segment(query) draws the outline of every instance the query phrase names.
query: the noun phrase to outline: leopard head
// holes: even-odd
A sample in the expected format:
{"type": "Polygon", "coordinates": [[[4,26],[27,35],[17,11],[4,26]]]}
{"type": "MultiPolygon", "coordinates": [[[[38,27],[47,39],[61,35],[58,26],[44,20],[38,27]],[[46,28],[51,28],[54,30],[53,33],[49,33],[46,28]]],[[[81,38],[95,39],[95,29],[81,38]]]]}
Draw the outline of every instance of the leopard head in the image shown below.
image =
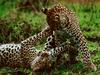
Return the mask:
{"type": "Polygon", "coordinates": [[[69,22],[69,19],[66,13],[67,10],[69,10],[60,4],[58,4],[49,9],[48,7],[48,9],[46,8],[42,9],[42,11],[47,17],[47,22],[50,27],[54,30],[56,30],[66,27],[66,26],[69,22]]]}
{"type": "Polygon", "coordinates": [[[35,71],[39,70],[48,69],[52,66],[51,65],[49,62],[49,53],[47,51],[43,51],[45,52],[42,52],[32,61],[31,66],[32,70],[35,71]]]}

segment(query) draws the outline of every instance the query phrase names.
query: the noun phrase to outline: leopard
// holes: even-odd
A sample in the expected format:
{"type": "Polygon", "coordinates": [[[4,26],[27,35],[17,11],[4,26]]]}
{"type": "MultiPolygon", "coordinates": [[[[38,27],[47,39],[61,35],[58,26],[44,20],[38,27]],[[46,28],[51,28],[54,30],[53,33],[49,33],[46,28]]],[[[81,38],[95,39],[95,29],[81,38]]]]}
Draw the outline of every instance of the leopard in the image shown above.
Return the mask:
{"type": "Polygon", "coordinates": [[[50,33],[52,33],[50,28],[48,27],[47,27],[39,33],[29,37],[30,38],[24,39],[26,40],[20,41],[22,42],[17,44],[15,43],[1,44],[0,47],[0,67],[4,67],[5,66],[13,68],[20,67],[22,66],[28,68],[26,67],[30,67],[31,64],[30,64],[33,59],[34,61],[35,56],[39,53],[38,52],[34,46],[35,46],[37,42],[42,40],[44,38],[50,35],[52,34],[50,33]]]}
{"type": "Polygon", "coordinates": [[[56,38],[60,39],[57,41],[59,42],[59,40],[62,42],[66,40],[62,40],[64,39],[64,35],[65,35],[67,40],[75,47],[76,47],[79,53],[82,53],[80,54],[82,59],[81,60],[84,64],[85,67],[92,70],[96,71],[97,69],[95,65],[92,61],[88,48],[87,41],[82,32],[80,28],[78,19],[74,11],[71,10],[66,7],[60,3],[59,3],[55,5],[50,8],[46,8],[42,9],[42,12],[46,15],[46,19],[48,24],[51,28],[54,32],[55,31],[56,34],[54,35],[58,35],[56,38]],[[59,36],[59,38],[57,37],[59,36]]]}
{"type": "MultiPolygon", "coordinates": [[[[24,40],[17,44],[13,43],[7,44],[1,44],[0,47],[0,67],[7,66],[13,68],[17,68],[22,67],[29,68],[29,67],[34,65],[32,64],[35,63],[35,65],[39,63],[37,61],[36,63],[37,56],[41,55],[42,56],[44,57],[42,58],[46,58],[45,56],[49,57],[47,58],[49,59],[46,59],[42,65],[42,70],[43,68],[48,69],[50,66],[51,68],[51,63],[55,61],[53,61],[55,56],[55,60],[56,58],[56,57],[61,53],[57,51],[63,51],[61,47],[59,47],[54,50],[50,48],[50,49],[46,49],[50,47],[49,46],[48,44],[44,44],[48,47],[46,48],[45,46],[45,50],[41,51],[41,52],[39,51],[34,47],[38,41],[39,41],[43,38],[49,36],[51,37],[48,37],[47,43],[49,43],[53,40],[50,41],[49,39],[52,37],[50,35],[52,34],[51,29],[49,27],[45,29],[39,33],[24,40]],[[47,51],[49,50],[49,54],[47,51]],[[45,68],[46,66],[48,68],[45,68]],[[56,49],[56,53],[55,51],[56,49]],[[50,52],[51,50],[51,54],[50,52]],[[44,65],[45,67],[43,67],[44,65]]],[[[33,72],[36,68],[35,66],[34,68],[32,67],[32,68],[33,72]]],[[[53,48],[55,48],[55,46],[50,46],[53,48]]],[[[40,64],[39,66],[38,64],[37,66],[41,68],[40,64]]],[[[53,42],[52,45],[54,44],[53,42]]],[[[55,62],[57,62],[56,60],[55,62]]]]}
{"type": "Polygon", "coordinates": [[[20,42],[22,43],[14,44],[16,43],[5,44],[1,44],[0,47],[0,67],[7,66],[13,68],[14,68],[18,67],[16,68],[21,67],[28,67],[26,68],[30,67],[31,63],[31,60],[32,62],[35,58],[35,56],[36,56],[41,52],[37,52],[37,50],[32,46],[37,45],[35,44],[43,38],[51,35],[52,33],[51,29],[49,28],[51,27],[46,27],[44,30],[37,34],[26,39],[22,41],[20,42]]]}
{"type": "MultiPolygon", "coordinates": [[[[37,58],[37,55],[38,57],[41,53],[41,56],[45,57],[46,54],[49,59],[46,59],[46,60],[42,65],[44,64],[46,67],[50,67],[51,65],[52,64],[47,64],[50,63],[51,63],[53,58],[55,55],[59,55],[59,53],[58,53],[54,55],[55,52],[54,51],[49,49],[49,51],[50,51],[52,52],[48,54],[46,51],[48,49],[45,47],[46,50],[40,51],[42,52],[38,51],[34,46],[33,48],[34,44],[35,44],[40,40],[47,35],[48,35],[47,33],[48,33],[46,29],[44,30],[46,31],[41,32],[38,34],[30,37],[22,41],[20,42],[22,43],[15,44],[16,43],[5,44],[1,44],[0,47],[0,67],[4,67],[5,66],[13,68],[17,68],[22,67],[28,68],[34,64],[32,63],[38,64],[36,63],[35,63],[37,58]],[[21,49],[22,51],[22,45],[23,43],[24,48],[24,50],[22,53],[21,49]],[[22,57],[24,51],[25,54],[25,59],[23,58],[22,57]],[[31,44],[29,42],[33,43],[31,41],[33,40],[35,41],[33,42],[35,43],[31,44]],[[39,39],[36,39],[36,36],[39,38],[39,39]],[[40,34],[41,38],[38,37],[40,34]],[[25,62],[26,63],[23,63],[23,59],[25,62]],[[23,41],[24,42],[26,43],[24,45],[23,41]],[[34,40],[34,38],[35,37],[36,40],[34,40]],[[52,55],[52,59],[51,57],[52,55]],[[27,57],[27,61],[26,59],[27,57]],[[34,60],[35,62],[33,62],[34,60]],[[30,39],[31,38],[33,39],[30,39]],[[48,60],[48,63],[47,62],[48,60]]],[[[59,47],[55,49],[57,50],[55,51],[63,51],[59,49],[63,49],[59,47]]],[[[49,41],[50,38],[50,36],[47,41],[48,41],[47,43],[48,43],[52,44],[49,41]]],[[[49,48],[48,46],[50,45],[44,44],[49,48]]],[[[33,70],[37,68],[35,67],[31,69],[33,69],[33,70]]],[[[50,35],[52,34],[49,34],[49,36],[50,35]]],[[[51,47],[53,47],[52,45],[51,47]]],[[[39,65],[38,66],[39,68],[39,65]]]]}

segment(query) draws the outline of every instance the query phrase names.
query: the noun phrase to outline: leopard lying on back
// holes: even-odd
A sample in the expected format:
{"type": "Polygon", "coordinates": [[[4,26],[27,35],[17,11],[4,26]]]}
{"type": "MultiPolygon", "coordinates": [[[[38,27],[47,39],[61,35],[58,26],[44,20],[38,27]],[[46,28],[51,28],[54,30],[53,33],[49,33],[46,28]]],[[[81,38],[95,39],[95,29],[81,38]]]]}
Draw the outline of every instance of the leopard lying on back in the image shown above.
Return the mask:
{"type": "Polygon", "coordinates": [[[35,50],[34,46],[37,42],[42,40],[44,38],[49,36],[50,34],[51,36],[51,29],[50,31],[49,27],[46,27],[44,30],[37,34],[26,39],[22,41],[20,42],[22,43],[16,44],[6,44],[0,45],[0,67],[4,66],[13,67],[18,67],[22,66],[24,67],[28,67],[32,64],[29,63],[33,60],[34,60],[35,57],[38,52],[36,52],[36,48],[35,50]]]}
{"type": "MultiPolygon", "coordinates": [[[[4,45],[0,45],[0,67],[6,66],[15,68],[22,67],[28,67],[32,66],[32,67],[33,70],[37,68],[35,67],[33,68],[32,64],[33,65],[34,61],[33,63],[33,59],[35,62],[34,58],[35,60],[36,58],[40,52],[36,50],[36,48],[34,47],[29,48],[25,49],[29,51],[26,53],[24,54],[26,54],[25,57],[27,56],[28,60],[29,59],[26,63],[27,64],[24,64],[22,59],[24,59],[20,56],[24,53],[21,53],[21,44],[2,44],[4,45]]],[[[65,54],[66,48],[67,50],[71,49],[75,49],[73,47],[67,46],[65,47],[67,48],[62,47],[55,47],[57,48],[53,49],[52,50],[53,46],[51,46],[51,49],[49,45],[45,44],[46,48],[44,49],[46,50],[41,52],[43,54],[47,52],[48,49],[49,51],[48,57],[49,57],[47,61],[43,61],[45,62],[42,64],[46,65],[48,64],[45,64],[48,60],[50,64],[51,63],[53,62],[51,61],[55,59],[53,58],[57,58],[57,55],[59,55],[61,51],[62,55],[64,51],[65,54]]],[[[49,40],[46,42],[52,44],[50,42],[53,40],[49,40]]],[[[37,65],[38,64],[38,62],[34,64],[34,65],[36,65],[39,67],[41,66],[37,65]]],[[[51,36],[49,37],[47,38],[49,38],[53,39],[52,38],[51,36]]],[[[55,62],[56,64],[57,61],[52,61],[55,62]]],[[[63,63],[61,62],[60,62],[61,64],[63,63]]],[[[45,56],[44,59],[46,58],[45,56]]],[[[24,41],[26,41],[25,39],[24,41]]],[[[64,59],[63,61],[65,61],[64,59]]]]}
{"type": "MultiPolygon", "coordinates": [[[[37,51],[35,47],[33,47],[26,50],[30,51],[27,53],[29,54],[28,56],[26,52],[27,58],[31,58],[27,61],[26,65],[23,64],[23,59],[22,61],[23,58],[21,56],[21,44],[2,44],[4,45],[0,45],[0,67],[6,66],[14,68],[19,67],[30,67],[31,63],[35,58],[35,56],[36,58],[39,52],[38,49],[37,51]]],[[[63,49],[59,47],[55,49],[57,51],[51,50],[49,51],[52,52],[53,52],[53,53],[50,53],[49,56],[56,56],[55,55],[57,56],[58,55],[59,55],[60,50],[59,52],[60,48],[61,50],[63,49]],[[57,53],[54,55],[54,52],[55,52],[57,53]]],[[[48,45],[45,45],[47,49],[48,47],[49,49],[48,45]]],[[[49,43],[49,41],[46,42],[49,43]]],[[[52,57],[51,61],[53,59],[52,57]]]]}
{"type": "Polygon", "coordinates": [[[5,66],[12,67],[16,68],[14,67],[21,67],[19,66],[28,67],[32,64],[31,63],[35,58],[38,54],[38,51],[33,47],[37,42],[42,40],[42,38],[49,36],[52,34],[51,30],[48,28],[45,29],[41,32],[24,40],[20,42],[22,43],[20,44],[13,44],[15,43],[11,44],[6,44],[0,45],[0,67],[5,66]]]}

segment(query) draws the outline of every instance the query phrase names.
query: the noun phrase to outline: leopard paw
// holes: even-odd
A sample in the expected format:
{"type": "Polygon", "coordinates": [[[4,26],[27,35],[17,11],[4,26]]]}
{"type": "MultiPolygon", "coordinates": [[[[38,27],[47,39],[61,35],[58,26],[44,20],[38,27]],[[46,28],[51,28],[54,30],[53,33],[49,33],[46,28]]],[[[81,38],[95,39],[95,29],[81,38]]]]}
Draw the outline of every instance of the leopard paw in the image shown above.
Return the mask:
{"type": "Polygon", "coordinates": [[[96,71],[97,69],[95,64],[91,63],[92,64],[87,65],[87,68],[93,71],[96,71]]]}

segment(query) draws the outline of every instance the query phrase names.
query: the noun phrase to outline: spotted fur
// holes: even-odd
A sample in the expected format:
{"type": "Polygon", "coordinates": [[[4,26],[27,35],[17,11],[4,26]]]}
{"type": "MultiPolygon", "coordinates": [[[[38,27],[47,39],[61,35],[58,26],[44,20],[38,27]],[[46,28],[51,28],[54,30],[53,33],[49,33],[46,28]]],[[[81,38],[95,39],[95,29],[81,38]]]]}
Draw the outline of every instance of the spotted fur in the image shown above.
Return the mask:
{"type": "MultiPolygon", "coordinates": [[[[41,69],[43,70],[45,68],[47,70],[51,68],[51,67],[55,68],[54,67],[56,68],[59,67],[63,64],[64,66],[64,64],[66,61],[66,60],[63,55],[65,54],[63,53],[67,53],[68,55],[68,53],[70,50],[70,49],[74,51],[76,51],[74,47],[65,43],[64,42],[61,46],[57,46],[53,45],[55,44],[55,39],[54,35],[50,35],[52,36],[48,37],[47,42],[45,45],[45,47],[43,51],[34,59],[31,66],[34,72],[35,71],[41,69]]],[[[74,57],[73,59],[75,59],[74,57]]]]}
{"type": "Polygon", "coordinates": [[[30,37],[20,42],[22,43],[18,44],[6,44],[0,45],[0,66],[4,66],[15,67],[23,66],[24,67],[29,67],[31,64],[30,65],[31,61],[33,61],[35,57],[35,56],[39,53],[35,51],[37,50],[33,47],[38,41],[41,41],[41,39],[51,35],[52,33],[50,29],[48,28],[50,27],[46,27],[44,30],[36,35],[30,37]]]}
{"type": "MultiPolygon", "coordinates": [[[[19,67],[23,67],[21,66],[25,67],[27,65],[24,65],[21,57],[21,44],[2,44],[4,45],[0,45],[0,67],[2,67],[6,66],[14,68],[19,67]]],[[[30,52],[29,53],[31,57],[32,54],[33,59],[38,52],[36,52],[36,49],[32,47],[33,48],[29,48],[30,52]]],[[[27,66],[29,67],[28,64],[27,66]]],[[[32,58],[30,58],[30,59],[31,59],[32,58]]]]}
{"type": "MultiPolygon", "coordinates": [[[[65,7],[60,4],[58,4],[49,9],[45,9],[43,12],[46,14],[47,18],[47,22],[49,26],[50,26],[53,31],[55,31],[56,34],[60,32],[66,32],[63,34],[68,36],[67,37],[74,46],[75,47],[76,47],[78,51],[82,53],[82,55],[83,63],[89,68],[93,68],[91,69],[96,70],[96,66],[93,64],[91,60],[89,50],[88,52],[87,42],[80,29],[78,21],[76,16],[74,12],[65,7]]],[[[58,36],[62,36],[61,34],[58,36]]]]}
{"type": "Polygon", "coordinates": [[[37,34],[28,38],[25,40],[21,42],[21,57],[22,59],[24,64],[26,65],[30,64],[33,59],[32,60],[33,57],[32,56],[32,52],[31,54],[30,48],[31,48],[36,45],[36,43],[42,40],[42,39],[47,37],[51,35],[52,33],[51,29],[49,28],[51,27],[46,27],[44,30],[37,34]],[[30,58],[31,60],[29,60],[30,58]]]}
{"type": "Polygon", "coordinates": [[[34,46],[37,42],[42,40],[42,39],[47,37],[51,35],[52,35],[52,31],[51,31],[50,27],[46,27],[44,30],[37,34],[28,38],[25,40],[21,41],[22,49],[24,47],[28,47],[29,45],[30,48],[34,46]]]}

